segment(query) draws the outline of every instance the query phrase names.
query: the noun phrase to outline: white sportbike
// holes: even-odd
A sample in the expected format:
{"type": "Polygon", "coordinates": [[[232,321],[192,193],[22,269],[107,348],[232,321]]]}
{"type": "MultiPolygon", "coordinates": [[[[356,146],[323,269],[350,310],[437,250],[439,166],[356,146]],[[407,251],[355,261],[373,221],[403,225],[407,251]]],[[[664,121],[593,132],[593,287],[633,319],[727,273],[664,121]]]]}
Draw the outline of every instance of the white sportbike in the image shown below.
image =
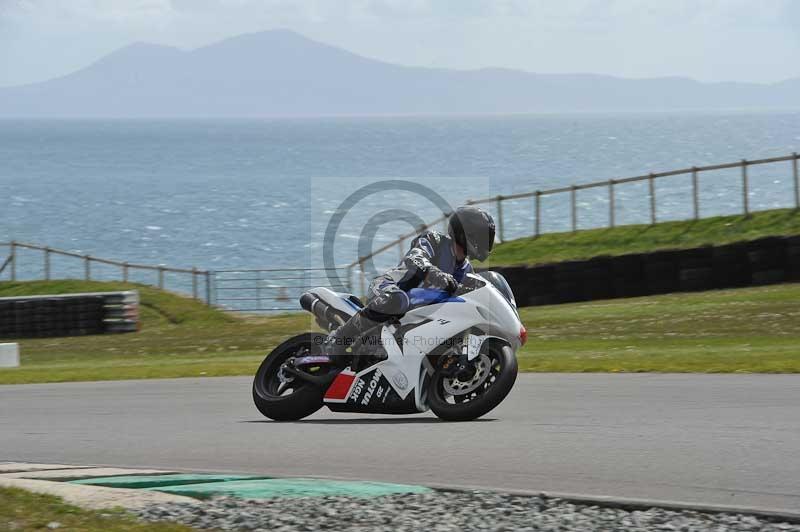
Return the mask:
{"type": "MultiPolygon", "coordinates": [[[[354,342],[349,366],[343,368],[333,363],[321,350],[327,336],[320,333],[303,333],[282,343],[264,359],[254,379],[253,396],[256,407],[264,416],[281,421],[300,420],[326,405],[331,411],[391,414],[412,414],[431,410],[442,420],[464,421],[478,418],[496,407],[512,389],[518,370],[516,352],[527,340],[527,332],[520,320],[513,294],[504,277],[495,271],[468,275],[454,294],[424,288],[412,289],[409,293],[412,307],[402,318],[384,323],[354,342]]],[[[354,296],[319,287],[305,293],[300,300],[302,307],[314,315],[318,324],[329,332],[340,326],[361,308],[363,304],[354,296]]]]}

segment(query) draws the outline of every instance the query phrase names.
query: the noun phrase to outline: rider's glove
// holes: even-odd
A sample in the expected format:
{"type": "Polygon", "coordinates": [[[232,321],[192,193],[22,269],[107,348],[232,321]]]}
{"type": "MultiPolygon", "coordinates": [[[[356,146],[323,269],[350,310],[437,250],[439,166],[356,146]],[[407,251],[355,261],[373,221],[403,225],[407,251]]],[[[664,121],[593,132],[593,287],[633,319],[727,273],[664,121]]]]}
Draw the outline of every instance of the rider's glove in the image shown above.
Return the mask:
{"type": "Polygon", "coordinates": [[[446,273],[435,267],[430,267],[425,278],[425,283],[432,288],[438,289],[452,293],[456,291],[459,285],[455,278],[450,274],[446,273]]]}

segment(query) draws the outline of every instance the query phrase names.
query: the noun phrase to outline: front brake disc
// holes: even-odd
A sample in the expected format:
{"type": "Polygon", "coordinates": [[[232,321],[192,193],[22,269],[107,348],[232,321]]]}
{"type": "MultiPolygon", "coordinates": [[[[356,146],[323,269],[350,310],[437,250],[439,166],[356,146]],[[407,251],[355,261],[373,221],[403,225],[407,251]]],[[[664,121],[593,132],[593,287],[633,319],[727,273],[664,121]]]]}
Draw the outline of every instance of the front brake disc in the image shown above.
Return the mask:
{"type": "Polygon", "coordinates": [[[461,381],[456,377],[443,379],[443,385],[444,391],[449,394],[455,396],[465,395],[475,390],[485,383],[491,372],[491,360],[487,355],[481,354],[473,363],[475,370],[474,374],[469,380],[461,381]]]}

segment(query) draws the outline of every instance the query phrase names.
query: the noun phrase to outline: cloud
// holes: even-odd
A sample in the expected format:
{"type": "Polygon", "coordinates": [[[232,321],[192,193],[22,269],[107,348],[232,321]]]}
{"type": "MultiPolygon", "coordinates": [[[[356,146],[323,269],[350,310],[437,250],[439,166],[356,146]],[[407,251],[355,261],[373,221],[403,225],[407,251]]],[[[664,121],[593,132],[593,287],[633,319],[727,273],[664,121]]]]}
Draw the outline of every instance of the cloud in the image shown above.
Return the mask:
{"type": "Polygon", "coordinates": [[[297,22],[340,22],[350,19],[374,18],[389,22],[400,20],[428,21],[484,18],[487,24],[499,19],[512,18],[530,27],[543,27],[555,24],[557,28],[571,28],[589,25],[612,27],[634,23],[643,25],[714,24],[719,26],[760,27],[787,26],[797,23],[800,16],[800,3],[795,0],[760,0],[757,5],[750,0],[671,0],[667,2],[648,0],[459,0],[67,0],[4,0],[0,16],[13,17],[17,20],[56,19],[68,23],[75,20],[127,23],[136,28],[142,21],[159,24],[159,20],[186,17],[221,16],[228,19],[230,13],[262,20],[292,17],[297,22]]]}
{"type": "Polygon", "coordinates": [[[48,19],[61,18],[104,21],[115,20],[133,20],[141,18],[158,18],[168,15],[172,10],[172,2],[168,0],[71,0],[67,2],[55,0],[13,0],[6,5],[5,14],[22,19],[27,18],[31,20],[44,18],[48,19]]]}

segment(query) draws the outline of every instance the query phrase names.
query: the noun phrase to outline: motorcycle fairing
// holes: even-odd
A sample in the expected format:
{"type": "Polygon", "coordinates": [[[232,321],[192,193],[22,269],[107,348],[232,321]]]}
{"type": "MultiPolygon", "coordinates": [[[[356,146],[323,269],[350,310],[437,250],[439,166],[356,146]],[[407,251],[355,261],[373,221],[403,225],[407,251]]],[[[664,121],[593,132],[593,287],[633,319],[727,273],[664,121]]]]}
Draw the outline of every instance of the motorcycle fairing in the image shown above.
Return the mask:
{"type": "Polygon", "coordinates": [[[422,412],[428,409],[425,393],[426,377],[434,372],[426,356],[441,346],[463,338],[466,331],[480,330],[484,333],[468,341],[467,355],[471,360],[479,355],[482,346],[488,338],[498,338],[515,350],[521,345],[518,336],[521,325],[515,310],[507,304],[498,290],[489,284],[462,296],[456,301],[444,297],[440,302],[414,308],[408,312],[397,322],[383,326],[381,333],[381,344],[387,358],[357,373],[349,384],[347,394],[325,399],[325,403],[331,410],[357,412],[384,413],[401,413],[422,412]],[[375,395],[380,388],[382,394],[375,395]],[[366,393],[371,387],[372,394],[366,393]]]}
{"type": "MultiPolygon", "coordinates": [[[[511,344],[515,350],[520,347],[519,332],[521,325],[516,311],[509,305],[497,301],[503,296],[491,284],[462,296],[463,303],[453,304],[448,302],[433,304],[413,309],[400,320],[401,325],[418,322],[423,319],[429,320],[415,329],[413,338],[406,337],[403,347],[404,355],[409,356],[429,353],[436,345],[440,345],[462,335],[465,330],[479,329],[488,337],[495,337],[511,344]],[[415,342],[414,338],[422,338],[426,342],[415,342]]],[[[474,357],[478,353],[474,351],[469,354],[474,357]]]]}
{"type": "Polygon", "coordinates": [[[356,374],[349,370],[342,370],[336,377],[327,390],[324,397],[324,402],[329,403],[342,403],[346,402],[352,388],[355,383],[356,378],[356,374]]]}
{"type": "Polygon", "coordinates": [[[360,309],[353,301],[354,296],[351,294],[336,292],[328,288],[320,287],[313,290],[314,294],[326,303],[334,308],[348,317],[352,317],[360,309]]]}
{"type": "Polygon", "coordinates": [[[338,412],[352,412],[398,414],[418,413],[418,409],[413,396],[400,397],[381,370],[380,363],[352,376],[353,381],[347,394],[343,400],[330,400],[326,394],[325,403],[330,410],[338,412]]]}
{"type": "Polygon", "coordinates": [[[357,373],[345,369],[334,381],[325,394],[324,402],[331,410],[353,412],[403,414],[420,412],[428,410],[422,393],[425,374],[433,370],[424,355],[416,356],[405,356],[400,348],[394,335],[397,329],[394,325],[385,325],[381,332],[381,344],[386,352],[387,358],[357,373]]]}

